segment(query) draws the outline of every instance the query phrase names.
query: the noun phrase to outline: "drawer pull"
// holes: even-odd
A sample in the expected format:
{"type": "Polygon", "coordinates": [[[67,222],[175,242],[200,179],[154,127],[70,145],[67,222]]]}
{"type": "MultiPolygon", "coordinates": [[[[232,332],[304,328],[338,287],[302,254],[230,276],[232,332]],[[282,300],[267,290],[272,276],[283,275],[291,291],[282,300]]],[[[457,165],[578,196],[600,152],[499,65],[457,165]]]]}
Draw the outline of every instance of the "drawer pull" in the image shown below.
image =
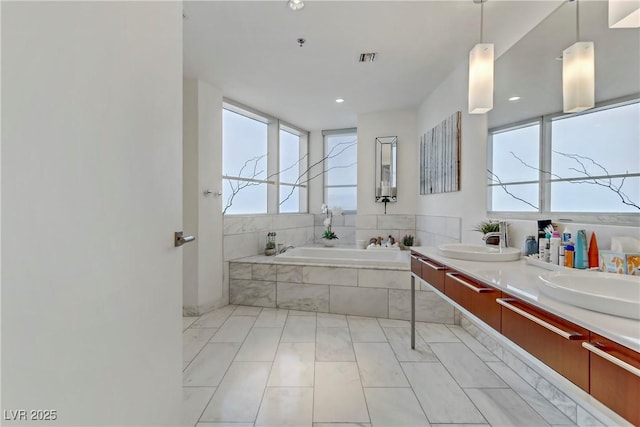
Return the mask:
{"type": "Polygon", "coordinates": [[[519,308],[509,303],[510,301],[514,301],[514,299],[499,298],[495,300],[497,303],[514,312],[543,327],[559,335],[568,340],[576,340],[582,338],[582,334],[575,332],[568,332],[561,329],[519,308]]]}
{"type": "Polygon", "coordinates": [[[636,376],[640,377],[640,369],[637,368],[609,354],[588,342],[583,342],[582,347],[608,361],[629,372],[636,376]]]}
{"type": "Polygon", "coordinates": [[[447,268],[444,266],[437,266],[424,260],[425,259],[418,259],[419,262],[433,269],[439,271],[444,270],[447,268]]]}
{"type": "Polygon", "coordinates": [[[495,291],[493,288],[486,287],[482,288],[479,288],[457,277],[456,276],[457,273],[446,273],[447,276],[463,285],[468,288],[477,293],[487,293],[495,291]]]}

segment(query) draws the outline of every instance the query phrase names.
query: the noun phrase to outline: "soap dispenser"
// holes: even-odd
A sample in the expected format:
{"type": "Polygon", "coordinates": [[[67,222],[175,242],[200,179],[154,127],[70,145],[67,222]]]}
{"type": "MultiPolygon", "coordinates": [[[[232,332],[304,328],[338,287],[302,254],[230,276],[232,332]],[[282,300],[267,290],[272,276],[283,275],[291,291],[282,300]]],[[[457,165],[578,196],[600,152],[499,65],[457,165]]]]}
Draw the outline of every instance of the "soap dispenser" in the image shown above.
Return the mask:
{"type": "Polygon", "coordinates": [[[587,241],[586,234],[585,230],[578,230],[576,237],[575,247],[574,262],[574,267],[580,269],[586,269],[588,266],[588,262],[587,241]]]}

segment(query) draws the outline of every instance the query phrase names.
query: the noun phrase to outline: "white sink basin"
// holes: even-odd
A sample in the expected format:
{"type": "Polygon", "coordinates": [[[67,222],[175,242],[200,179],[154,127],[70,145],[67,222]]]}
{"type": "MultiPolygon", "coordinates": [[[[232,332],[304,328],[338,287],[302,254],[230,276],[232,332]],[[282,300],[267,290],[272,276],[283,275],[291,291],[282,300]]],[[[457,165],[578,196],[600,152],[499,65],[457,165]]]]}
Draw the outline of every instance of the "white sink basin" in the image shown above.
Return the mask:
{"type": "Polygon", "coordinates": [[[550,297],[568,304],[612,315],[640,320],[640,276],[635,276],[601,272],[581,271],[570,271],[568,272],[554,272],[539,276],[541,285],[539,290],[550,297]]]}
{"type": "Polygon", "coordinates": [[[453,258],[458,259],[474,261],[491,261],[495,262],[502,261],[514,261],[519,259],[521,255],[520,249],[514,248],[504,248],[481,245],[456,243],[446,244],[438,246],[438,250],[442,255],[453,258]]]}

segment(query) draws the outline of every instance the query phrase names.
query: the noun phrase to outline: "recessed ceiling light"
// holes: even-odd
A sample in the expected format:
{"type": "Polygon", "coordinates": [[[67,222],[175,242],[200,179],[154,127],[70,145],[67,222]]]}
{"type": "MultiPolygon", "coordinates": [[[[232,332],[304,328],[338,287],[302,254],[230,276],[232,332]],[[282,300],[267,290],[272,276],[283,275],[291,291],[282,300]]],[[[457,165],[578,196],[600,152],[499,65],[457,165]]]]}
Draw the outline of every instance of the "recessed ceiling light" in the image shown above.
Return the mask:
{"type": "Polygon", "coordinates": [[[336,103],[343,103],[344,101],[345,100],[341,98],[337,98],[336,101],[336,103]]]}
{"type": "Polygon", "coordinates": [[[517,101],[521,99],[521,97],[519,96],[513,96],[509,98],[508,99],[508,100],[514,102],[512,101],[517,101]]]}
{"type": "Polygon", "coordinates": [[[288,5],[292,10],[297,11],[301,10],[304,6],[304,2],[301,0],[289,0],[288,3],[288,5]]]}

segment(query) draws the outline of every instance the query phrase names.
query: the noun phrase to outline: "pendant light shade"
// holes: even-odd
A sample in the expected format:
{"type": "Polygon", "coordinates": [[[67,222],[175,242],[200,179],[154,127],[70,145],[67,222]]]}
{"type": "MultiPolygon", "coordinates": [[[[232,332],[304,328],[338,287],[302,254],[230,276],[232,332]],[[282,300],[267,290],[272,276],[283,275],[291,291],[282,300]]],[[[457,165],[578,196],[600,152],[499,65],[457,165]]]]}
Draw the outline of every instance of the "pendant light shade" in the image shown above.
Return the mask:
{"type": "Polygon", "coordinates": [[[483,35],[484,21],[484,3],[488,0],[473,0],[475,4],[480,4],[481,8],[480,18],[480,43],[476,44],[470,52],[469,57],[468,104],[468,110],[469,114],[485,114],[493,108],[494,67],[494,45],[491,43],[484,43],[483,35]]]}
{"type": "Polygon", "coordinates": [[[494,67],[494,45],[491,43],[479,43],[474,46],[469,55],[469,80],[468,103],[468,110],[470,114],[484,114],[493,108],[494,67]]]}
{"type": "Polygon", "coordinates": [[[608,12],[609,28],[640,28],[640,0],[609,0],[608,5],[608,12]]]}
{"type": "Polygon", "coordinates": [[[573,113],[582,111],[594,107],[595,95],[595,74],[594,65],[595,59],[594,46],[594,42],[578,42],[563,51],[563,71],[562,75],[563,91],[563,111],[566,113],[573,113]]]}

